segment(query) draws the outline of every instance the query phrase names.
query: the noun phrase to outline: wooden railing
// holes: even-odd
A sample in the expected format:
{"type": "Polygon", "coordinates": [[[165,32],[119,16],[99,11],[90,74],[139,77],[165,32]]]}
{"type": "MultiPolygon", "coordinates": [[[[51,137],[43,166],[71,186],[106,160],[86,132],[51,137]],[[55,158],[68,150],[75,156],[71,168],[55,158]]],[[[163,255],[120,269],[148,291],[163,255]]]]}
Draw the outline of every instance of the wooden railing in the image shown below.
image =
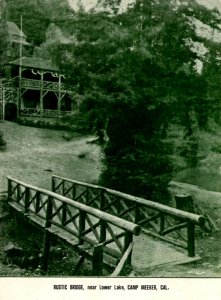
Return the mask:
{"type": "Polygon", "coordinates": [[[65,196],[69,198],[106,212],[142,226],[142,230],[146,233],[177,246],[187,250],[189,257],[195,257],[195,224],[200,226],[204,224],[204,217],[196,214],[187,212],[151,201],[136,197],[123,193],[99,186],[89,184],[53,175],[52,178],[52,191],[65,196]]]}
{"type": "MultiPolygon", "coordinates": [[[[59,84],[58,82],[46,81],[35,80],[31,79],[21,78],[21,86],[27,88],[35,88],[39,89],[42,88],[44,90],[56,90],[56,92],[59,88],[59,84]]],[[[60,85],[61,90],[64,90],[65,88],[64,84],[62,82],[60,85]]]]}
{"type": "Polygon", "coordinates": [[[8,204],[17,211],[21,212],[24,216],[44,229],[44,236],[42,256],[42,269],[46,271],[48,266],[48,261],[50,246],[50,234],[55,235],[77,248],[82,254],[76,268],[79,268],[85,257],[92,258],[92,275],[101,275],[104,266],[114,266],[114,271],[113,276],[120,275],[126,266],[130,266],[133,246],[133,236],[140,234],[140,226],[133,224],[132,222],[126,221],[117,217],[86,205],[49,191],[42,189],[33,186],[14,179],[8,176],[8,204]]]}
{"type": "Polygon", "coordinates": [[[39,116],[51,118],[62,116],[65,116],[71,113],[71,111],[65,111],[61,110],[60,113],[58,110],[44,109],[43,110],[41,115],[40,109],[34,108],[25,108],[19,113],[23,116],[39,116]]]}

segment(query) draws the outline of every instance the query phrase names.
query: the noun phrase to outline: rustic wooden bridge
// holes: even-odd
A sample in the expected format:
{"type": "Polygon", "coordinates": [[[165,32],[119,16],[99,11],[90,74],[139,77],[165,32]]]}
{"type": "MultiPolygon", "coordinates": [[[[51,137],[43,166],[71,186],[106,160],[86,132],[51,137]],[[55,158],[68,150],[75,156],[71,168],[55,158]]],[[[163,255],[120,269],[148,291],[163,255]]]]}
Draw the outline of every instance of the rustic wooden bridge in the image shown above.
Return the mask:
{"type": "Polygon", "coordinates": [[[162,264],[174,262],[184,262],[187,258],[195,260],[195,225],[202,226],[205,219],[201,216],[147,200],[102,187],[53,175],[52,180],[52,191],[45,190],[8,177],[8,203],[16,212],[20,212],[27,219],[42,228],[44,232],[44,237],[42,255],[42,270],[46,271],[48,267],[48,261],[50,250],[50,236],[56,236],[71,245],[80,255],[79,260],[72,273],[76,273],[86,257],[92,261],[92,275],[102,275],[104,268],[111,270],[111,276],[119,276],[129,267],[140,269],[154,266],[153,257],[157,258],[156,264],[162,264]],[[175,250],[179,248],[184,250],[175,250]]]}

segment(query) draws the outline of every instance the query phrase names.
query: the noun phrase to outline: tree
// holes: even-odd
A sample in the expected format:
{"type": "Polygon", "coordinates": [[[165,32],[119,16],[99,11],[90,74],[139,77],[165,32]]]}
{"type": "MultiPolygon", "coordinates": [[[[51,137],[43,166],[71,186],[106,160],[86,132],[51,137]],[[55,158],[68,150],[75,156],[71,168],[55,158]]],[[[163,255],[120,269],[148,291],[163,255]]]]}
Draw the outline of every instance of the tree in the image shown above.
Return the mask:
{"type": "MultiPolygon", "coordinates": [[[[72,36],[68,43],[55,43],[51,54],[53,58],[67,75],[67,81],[73,88],[77,97],[82,99],[81,116],[87,119],[90,128],[105,128],[109,139],[104,149],[104,169],[100,179],[101,184],[130,193],[159,201],[165,201],[167,197],[167,183],[171,179],[173,168],[171,157],[174,148],[167,139],[168,126],[173,122],[181,124],[185,128],[186,136],[185,155],[190,165],[195,165],[197,161],[197,150],[198,146],[197,135],[198,127],[204,125],[211,104],[208,100],[206,92],[208,82],[204,73],[198,72],[196,62],[202,59],[201,55],[194,49],[195,43],[204,43],[205,39],[196,33],[196,18],[217,27],[218,21],[217,12],[207,10],[193,1],[177,1],[173,0],[147,1],[139,0],[124,13],[120,14],[116,13],[100,12],[86,13],[82,11],[76,14],[66,33],[72,36]]],[[[117,8],[116,1],[111,1],[112,7],[117,8]]]]}
{"type": "Polygon", "coordinates": [[[70,14],[70,9],[67,0],[63,1],[53,0],[31,0],[27,1],[21,0],[7,0],[8,20],[15,22],[18,26],[20,23],[20,16],[23,15],[23,29],[26,34],[28,38],[33,44],[38,46],[45,41],[45,33],[50,23],[62,18],[63,22],[70,14]]]}
{"type": "Polygon", "coordinates": [[[0,0],[0,73],[2,67],[5,62],[6,51],[7,47],[7,32],[6,15],[6,4],[5,0],[0,0]]]}

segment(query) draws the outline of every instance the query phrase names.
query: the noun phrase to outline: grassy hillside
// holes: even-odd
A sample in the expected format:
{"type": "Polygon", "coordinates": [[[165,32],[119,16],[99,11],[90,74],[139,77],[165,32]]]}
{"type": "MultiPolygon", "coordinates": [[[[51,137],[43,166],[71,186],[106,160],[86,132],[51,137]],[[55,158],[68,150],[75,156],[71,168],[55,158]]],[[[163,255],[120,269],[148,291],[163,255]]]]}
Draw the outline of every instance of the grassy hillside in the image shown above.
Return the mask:
{"type": "Polygon", "coordinates": [[[55,174],[83,181],[92,182],[97,182],[100,172],[100,151],[98,146],[93,144],[87,144],[86,141],[94,137],[89,136],[82,136],[75,134],[72,140],[68,141],[63,138],[63,132],[59,131],[22,126],[15,123],[8,122],[0,123],[0,129],[4,134],[4,138],[7,143],[7,147],[6,151],[0,153],[0,191],[6,190],[7,186],[6,176],[8,175],[31,184],[46,188],[50,188],[51,175],[55,174]]]}

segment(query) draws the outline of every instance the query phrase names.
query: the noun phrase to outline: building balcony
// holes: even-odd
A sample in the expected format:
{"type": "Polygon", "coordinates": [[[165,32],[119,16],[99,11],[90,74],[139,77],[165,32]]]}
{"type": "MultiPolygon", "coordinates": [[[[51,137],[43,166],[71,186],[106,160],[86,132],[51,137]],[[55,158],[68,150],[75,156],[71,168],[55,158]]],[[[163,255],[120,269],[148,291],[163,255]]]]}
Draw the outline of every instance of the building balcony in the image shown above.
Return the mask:
{"type": "Polygon", "coordinates": [[[21,116],[36,116],[40,117],[40,116],[48,118],[55,118],[60,116],[61,117],[65,116],[71,113],[71,111],[65,111],[61,110],[60,112],[57,110],[47,109],[43,109],[42,112],[37,108],[23,108],[20,113],[21,116]]]}
{"type": "MultiPolygon", "coordinates": [[[[58,82],[46,81],[35,80],[31,79],[21,78],[21,88],[39,89],[46,90],[54,91],[58,91],[59,89],[59,84],[58,82]]],[[[62,82],[60,85],[60,90],[64,90],[65,88],[64,84],[62,82]]]]}

